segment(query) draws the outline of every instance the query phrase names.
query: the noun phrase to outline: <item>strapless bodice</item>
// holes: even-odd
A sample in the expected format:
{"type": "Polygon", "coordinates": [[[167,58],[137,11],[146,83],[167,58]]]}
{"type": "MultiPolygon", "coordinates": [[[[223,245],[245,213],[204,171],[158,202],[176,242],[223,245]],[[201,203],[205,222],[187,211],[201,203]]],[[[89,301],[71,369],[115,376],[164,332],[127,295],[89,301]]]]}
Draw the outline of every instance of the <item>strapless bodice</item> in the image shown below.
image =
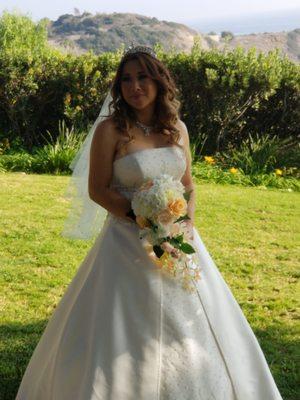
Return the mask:
{"type": "Polygon", "coordinates": [[[186,157],[183,149],[175,145],[163,147],[151,148],[136,151],[126,155],[114,161],[113,166],[113,178],[110,186],[116,189],[125,196],[130,199],[139,186],[148,179],[152,179],[163,174],[168,174],[179,180],[182,178],[186,168],[186,157]]]}

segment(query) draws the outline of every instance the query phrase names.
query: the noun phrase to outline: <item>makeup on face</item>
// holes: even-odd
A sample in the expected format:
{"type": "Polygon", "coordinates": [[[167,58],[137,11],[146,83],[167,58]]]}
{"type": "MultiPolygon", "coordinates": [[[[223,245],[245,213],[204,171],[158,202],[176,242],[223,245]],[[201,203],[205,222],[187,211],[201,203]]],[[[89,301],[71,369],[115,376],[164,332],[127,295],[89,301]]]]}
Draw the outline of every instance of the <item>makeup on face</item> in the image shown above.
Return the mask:
{"type": "Polygon", "coordinates": [[[122,94],[126,102],[132,106],[137,108],[146,107],[147,105],[155,100],[157,93],[157,87],[155,82],[141,67],[140,63],[136,60],[132,60],[127,62],[124,68],[123,72],[121,76],[121,88],[122,94]]]}

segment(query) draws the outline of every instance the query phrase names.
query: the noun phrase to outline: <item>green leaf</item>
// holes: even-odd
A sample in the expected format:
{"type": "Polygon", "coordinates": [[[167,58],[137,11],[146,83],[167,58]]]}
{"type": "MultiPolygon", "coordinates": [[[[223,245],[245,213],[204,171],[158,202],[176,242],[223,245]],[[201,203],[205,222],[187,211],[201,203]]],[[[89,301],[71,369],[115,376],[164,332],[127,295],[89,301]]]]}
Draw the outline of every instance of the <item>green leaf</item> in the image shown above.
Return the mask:
{"type": "Polygon", "coordinates": [[[151,223],[151,229],[154,231],[152,232],[157,232],[158,228],[158,225],[154,224],[150,221],[151,223]]]}
{"type": "Polygon", "coordinates": [[[191,219],[187,214],[185,215],[180,217],[174,222],[179,222],[183,220],[187,220],[191,219]]]}
{"type": "Polygon", "coordinates": [[[190,196],[192,191],[194,190],[192,188],[191,190],[184,193],[183,196],[187,202],[190,200],[190,196]]]}
{"type": "Polygon", "coordinates": [[[171,244],[176,248],[180,249],[181,245],[181,241],[176,239],[177,238],[171,238],[169,241],[170,245],[171,244]]]}
{"type": "Polygon", "coordinates": [[[181,244],[180,248],[184,253],[189,254],[195,253],[195,251],[193,247],[189,244],[185,242],[181,244]]]}
{"type": "Polygon", "coordinates": [[[183,243],[183,232],[182,234],[175,236],[170,239],[170,243],[174,241],[176,243],[183,243]]]}

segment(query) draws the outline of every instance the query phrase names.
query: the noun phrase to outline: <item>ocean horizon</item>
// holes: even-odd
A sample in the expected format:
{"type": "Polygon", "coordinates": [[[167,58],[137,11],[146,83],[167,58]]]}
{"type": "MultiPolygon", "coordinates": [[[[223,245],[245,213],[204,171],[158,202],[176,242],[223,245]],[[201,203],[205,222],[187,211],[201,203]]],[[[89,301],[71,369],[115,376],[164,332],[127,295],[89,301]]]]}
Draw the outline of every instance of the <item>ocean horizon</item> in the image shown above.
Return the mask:
{"type": "Polygon", "coordinates": [[[254,33],[275,32],[289,31],[300,28],[300,8],[296,8],[298,9],[288,10],[274,11],[266,13],[244,15],[220,18],[196,18],[193,20],[180,21],[190,27],[200,32],[206,34],[212,31],[219,34],[223,31],[230,31],[236,35],[242,35],[254,33]]]}

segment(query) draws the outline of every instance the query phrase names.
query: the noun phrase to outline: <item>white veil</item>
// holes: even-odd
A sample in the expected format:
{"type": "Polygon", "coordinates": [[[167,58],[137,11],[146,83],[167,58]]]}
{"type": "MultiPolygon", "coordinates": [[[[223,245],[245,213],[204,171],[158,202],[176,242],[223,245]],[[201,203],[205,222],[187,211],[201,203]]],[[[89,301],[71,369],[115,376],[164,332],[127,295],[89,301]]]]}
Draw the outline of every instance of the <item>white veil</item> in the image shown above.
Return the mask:
{"type": "Polygon", "coordinates": [[[109,103],[112,101],[111,90],[109,90],[98,116],[78,152],[72,161],[70,167],[73,172],[63,198],[70,202],[70,209],[69,214],[64,223],[64,227],[61,233],[62,236],[72,239],[82,239],[87,240],[99,233],[103,225],[107,215],[107,210],[89,198],[88,187],[88,183],[90,156],[90,148],[94,133],[98,124],[113,113],[113,105],[109,108],[109,103]]]}
{"type": "MultiPolygon", "coordinates": [[[[64,195],[64,198],[70,201],[70,209],[69,214],[64,223],[64,227],[61,233],[62,236],[72,239],[90,239],[100,232],[106,218],[108,211],[95,202],[89,197],[88,188],[88,183],[90,156],[90,148],[94,133],[98,124],[109,116],[114,112],[113,103],[109,109],[110,102],[112,101],[111,88],[110,88],[98,116],[81,147],[69,166],[73,172],[68,186],[64,195]]],[[[155,51],[151,47],[145,46],[135,46],[132,44],[124,54],[123,57],[126,57],[126,55],[138,52],[143,52],[148,54],[157,59],[155,51]]]]}

